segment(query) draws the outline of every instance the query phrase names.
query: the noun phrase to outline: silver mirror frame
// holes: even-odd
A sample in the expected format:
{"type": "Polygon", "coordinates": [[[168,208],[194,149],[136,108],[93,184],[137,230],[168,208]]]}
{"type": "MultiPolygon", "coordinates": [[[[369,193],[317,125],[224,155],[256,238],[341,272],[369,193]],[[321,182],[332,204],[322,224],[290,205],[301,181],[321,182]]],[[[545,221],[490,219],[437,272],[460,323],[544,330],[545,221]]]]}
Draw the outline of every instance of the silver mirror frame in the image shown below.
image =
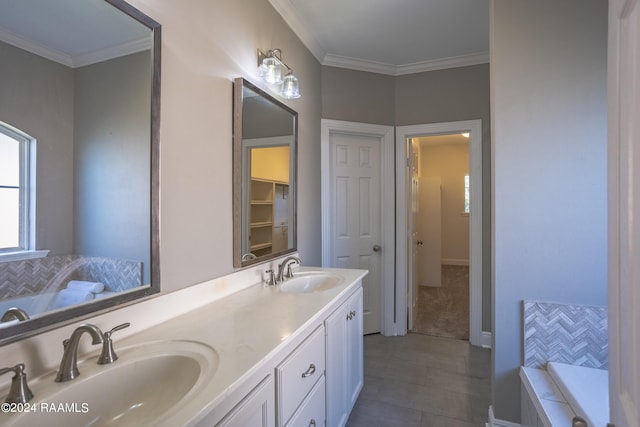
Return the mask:
{"type": "Polygon", "coordinates": [[[150,29],[153,35],[151,100],[150,104],[151,116],[150,139],[150,211],[151,215],[150,222],[151,233],[150,244],[150,286],[110,297],[49,314],[44,315],[0,329],[0,346],[34,335],[108,311],[117,306],[133,304],[139,300],[160,292],[160,230],[159,226],[160,216],[160,140],[159,135],[160,127],[161,53],[161,25],[151,18],[123,0],[103,0],[150,29]]]}
{"type": "Polygon", "coordinates": [[[242,268],[267,261],[297,251],[297,161],[298,139],[298,113],[266,92],[242,77],[233,80],[233,262],[235,268],[242,268]],[[243,137],[242,133],[243,125],[243,93],[245,87],[291,114],[293,118],[293,155],[295,160],[293,169],[290,173],[290,182],[295,183],[293,190],[289,193],[293,200],[293,215],[294,219],[293,232],[293,246],[285,250],[251,259],[243,259],[242,246],[243,226],[242,222],[243,190],[243,170],[243,137]]]}

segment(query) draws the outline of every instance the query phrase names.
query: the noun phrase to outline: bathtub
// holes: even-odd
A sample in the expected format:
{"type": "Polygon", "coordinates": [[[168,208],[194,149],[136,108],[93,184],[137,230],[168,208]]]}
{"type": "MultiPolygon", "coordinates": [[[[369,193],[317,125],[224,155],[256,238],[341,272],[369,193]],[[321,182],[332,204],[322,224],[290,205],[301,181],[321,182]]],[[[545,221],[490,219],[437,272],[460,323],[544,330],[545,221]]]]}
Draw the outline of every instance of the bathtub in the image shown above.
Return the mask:
{"type": "Polygon", "coordinates": [[[548,362],[546,369],[526,367],[521,367],[520,374],[522,387],[521,400],[522,426],[529,426],[562,427],[571,426],[572,417],[579,416],[586,420],[590,427],[606,427],[609,417],[608,371],[600,369],[589,368],[554,362],[548,362]]]}
{"type": "Polygon", "coordinates": [[[609,420],[609,387],[607,370],[584,367],[554,362],[548,362],[547,371],[575,413],[587,421],[589,426],[606,426],[609,420]]]}
{"type": "MultiPolygon", "coordinates": [[[[0,301],[0,316],[12,307],[17,307],[23,310],[31,317],[35,317],[41,313],[50,312],[64,308],[66,306],[64,302],[59,299],[59,291],[54,292],[48,292],[37,295],[31,295],[0,301]]],[[[16,320],[9,321],[0,323],[0,327],[6,327],[18,321],[16,320]]],[[[101,294],[97,294],[91,299],[89,299],[85,302],[90,302],[93,298],[97,298],[103,295],[114,293],[109,292],[104,292],[101,294]]],[[[78,304],[86,301],[81,301],[72,304],[78,304]]]]}

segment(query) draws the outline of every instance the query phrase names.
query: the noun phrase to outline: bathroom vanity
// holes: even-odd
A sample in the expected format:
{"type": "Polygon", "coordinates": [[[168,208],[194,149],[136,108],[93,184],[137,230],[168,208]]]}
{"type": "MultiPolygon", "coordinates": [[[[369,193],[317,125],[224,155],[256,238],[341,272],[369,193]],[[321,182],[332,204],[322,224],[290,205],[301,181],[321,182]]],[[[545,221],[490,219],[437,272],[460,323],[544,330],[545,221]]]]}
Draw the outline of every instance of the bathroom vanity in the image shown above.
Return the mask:
{"type": "MultiPolygon", "coordinates": [[[[115,321],[131,321],[131,327],[117,332],[112,339],[119,359],[111,365],[96,365],[100,346],[89,347],[88,336],[83,343],[90,351],[79,357],[80,377],[66,383],[55,383],[55,368],[49,365],[41,376],[30,375],[29,385],[35,396],[29,403],[38,408],[43,403],[76,404],[87,412],[60,413],[0,413],[0,425],[13,427],[35,425],[46,417],[47,423],[81,426],[86,424],[181,426],[340,426],[345,424],[363,384],[362,279],[367,272],[363,270],[300,268],[291,279],[275,286],[267,286],[252,279],[263,276],[265,264],[175,293],[158,297],[140,304],[134,318],[127,318],[127,308],[92,318],[88,321],[107,331],[115,321]],[[194,297],[209,300],[196,308],[163,320],[163,311],[194,297]],[[219,297],[236,279],[239,283],[253,280],[253,285],[244,285],[244,289],[219,297]],[[140,327],[144,315],[155,319],[151,324],[140,327]]],[[[43,347],[69,334],[69,327],[64,331],[51,331],[57,337],[35,336],[28,345],[43,347]]],[[[33,372],[33,365],[26,360],[27,372],[33,372]]],[[[17,356],[6,363],[20,363],[17,356]]],[[[3,384],[2,393],[9,388],[3,384]]]]}

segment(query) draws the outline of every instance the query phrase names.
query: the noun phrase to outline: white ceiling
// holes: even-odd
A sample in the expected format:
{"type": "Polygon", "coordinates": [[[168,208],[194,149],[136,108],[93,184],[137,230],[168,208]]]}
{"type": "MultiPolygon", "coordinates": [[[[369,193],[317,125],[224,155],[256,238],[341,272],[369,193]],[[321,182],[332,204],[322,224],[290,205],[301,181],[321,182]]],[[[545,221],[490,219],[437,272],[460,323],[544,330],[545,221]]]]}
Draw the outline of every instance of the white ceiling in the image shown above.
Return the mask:
{"type": "Polygon", "coordinates": [[[0,40],[28,51],[71,67],[77,67],[139,51],[150,49],[152,40],[150,29],[102,0],[0,0],[0,40]]]}
{"type": "Polygon", "coordinates": [[[269,0],[274,7],[321,64],[393,75],[398,75],[489,62],[489,0],[269,0]]]}

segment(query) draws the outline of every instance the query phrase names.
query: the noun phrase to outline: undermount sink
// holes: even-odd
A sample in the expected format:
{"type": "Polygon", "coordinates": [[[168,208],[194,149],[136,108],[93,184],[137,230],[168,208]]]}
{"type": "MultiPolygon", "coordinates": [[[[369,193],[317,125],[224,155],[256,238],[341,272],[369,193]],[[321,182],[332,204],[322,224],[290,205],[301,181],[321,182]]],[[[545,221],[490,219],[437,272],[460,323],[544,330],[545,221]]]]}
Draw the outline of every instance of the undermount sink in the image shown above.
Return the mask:
{"type": "Polygon", "coordinates": [[[174,415],[215,375],[220,360],[216,350],[203,344],[190,341],[164,341],[117,349],[119,359],[111,365],[98,365],[96,356],[79,363],[80,376],[69,382],[55,383],[55,373],[43,376],[29,385],[35,396],[26,406],[33,410],[27,413],[0,414],[0,426],[15,427],[42,425],[95,426],[154,425],[164,418],[174,415]]]}
{"type": "Polygon", "coordinates": [[[309,293],[327,291],[325,290],[331,289],[343,283],[344,279],[339,275],[323,271],[306,271],[294,273],[293,277],[285,280],[279,285],[280,291],[288,293],[309,293]]]}

